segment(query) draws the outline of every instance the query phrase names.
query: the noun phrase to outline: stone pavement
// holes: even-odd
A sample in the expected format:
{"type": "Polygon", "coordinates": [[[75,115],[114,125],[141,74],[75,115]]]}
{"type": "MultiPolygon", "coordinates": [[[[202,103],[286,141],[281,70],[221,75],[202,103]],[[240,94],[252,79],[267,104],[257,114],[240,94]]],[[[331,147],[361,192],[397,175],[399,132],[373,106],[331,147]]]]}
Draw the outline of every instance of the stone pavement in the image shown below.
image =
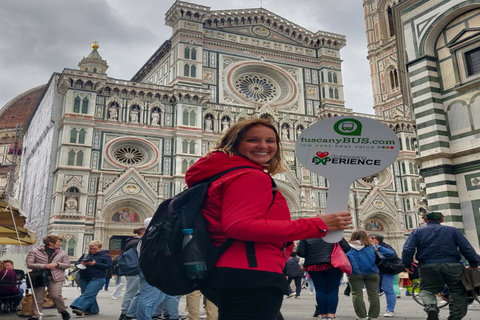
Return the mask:
{"type": "MultiPolygon", "coordinates": [[[[289,298],[285,298],[283,303],[282,310],[285,320],[312,320],[313,316],[315,301],[314,295],[310,295],[308,289],[303,289],[300,299],[289,298]]],[[[109,297],[112,291],[101,291],[98,296],[100,311],[99,315],[86,316],[80,317],[87,320],[114,320],[118,319],[120,312],[121,299],[113,300],[109,297]]],[[[418,320],[427,318],[421,307],[410,297],[402,296],[402,298],[397,300],[397,304],[395,312],[395,319],[418,320]]],[[[340,320],[355,320],[356,317],[352,305],[351,298],[343,295],[344,285],[340,286],[340,300],[337,312],[337,315],[340,320]]],[[[70,287],[64,287],[63,291],[67,306],[81,293],[78,289],[70,287]]],[[[480,319],[480,304],[476,303],[473,307],[469,307],[469,311],[464,320],[476,320],[480,319]]],[[[60,316],[54,308],[44,310],[44,319],[61,320],[60,316]]],[[[0,320],[17,320],[22,319],[17,316],[12,314],[0,314],[0,320]]],[[[440,319],[446,319],[448,315],[447,307],[440,310],[440,319]]],[[[179,310],[184,315],[185,299],[181,298],[179,310]]],[[[381,296],[382,311],[384,310],[385,304],[385,297],[381,296]]],[[[383,312],[381,312],[379,319],[388,319],[382,317],[383,312]]],[[[73,315],[72,320],[81,318],[73,315]]],[[[112,286],[110,290],[114,290],[112,286]]],[[[365,301],[367,301],[366,294],[365,301]]]]}

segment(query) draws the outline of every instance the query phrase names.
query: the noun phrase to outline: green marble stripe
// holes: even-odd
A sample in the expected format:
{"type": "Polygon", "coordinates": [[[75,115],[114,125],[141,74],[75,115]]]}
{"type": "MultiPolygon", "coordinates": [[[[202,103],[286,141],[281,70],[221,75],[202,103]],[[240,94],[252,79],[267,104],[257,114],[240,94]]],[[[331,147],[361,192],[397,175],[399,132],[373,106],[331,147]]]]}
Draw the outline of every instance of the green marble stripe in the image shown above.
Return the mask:
{"type": "Polygon", "coordinates": [[[413,92],[413,88],[419,85],[426,83],[432,83],[432,82],[436,83],[440,83],[440,78],[438,77],[429,76],[416,80],[412,81],[411,84],[412,90],[413,92]]]}
{"type": "Polygon", "coordinates": [[[446,131],[439,130],[435,130],[427,133],[418,135],[418,139],[421,141],[423,139],[424,139],[437,136],[448,136],[448,132],[446,131]]]}
{"type": "Polygon", "coordinates": [[[473,161],[461,164],[455,165],[455,174],[466,173],[478,170],[480,170],[480,160],[475,160],[477,161],[473,161]]]}
{"type": "MultiPolygon", "coordinates": [[[[417,130],[420,129],[431,127],[437,125],[441,125],[446,126],[446,120],[440,119],[433,119],[422,123],[418,123],[417,126],[417,130]]],[[[417,120],[418,121],[419,121],[418,117],[417,120]]]]}
{"type": "Polygon", "coordinates": [[[416,70],[412,71],[408,73],[409,77],[411,77],[420,74],[424,72],[431,71],[438,72],[438,69],[434,66],[427,65],[427,66],[422,67],[416,70]]]}
{"type": "Polygon", "coordinates": [[[440,165],[438,166],[426,168],[421,168],[420,171],[420,175],[424,177],[441,176],[449,174],[449,175],[454,174],[455,174],[455,169],[453,165],[440,165]]]}
{"type": "MultiPolygon", "coordinates": [[[[425,111],[417,113],[415,113],[415,117],[418,119],[419,118],[433,114],[438,114],[443,115],[445,114],[443,108],[441,109],[436,108],[432,108],[425,111]]],[[[414,104],[415,109],[417,106],[417,104],[414,104]]],[[[430,100],[434,100],[432,99],[427,99],[430,100]]],[[[425,101],[427,101],[426,99],[425,101]]]]}
{"type": "Polygon", "coordinates": [[[448,180],[444,180],[446,181],[441,181],[429,183],[426,184],[426,188],[431,188],[440,186],[453,185],[457,185],[456,181],[448,180]]]}
{"type": "Polygon", "coordinates": [[[457,191],[442,191],[438,192],[430,193],[428,195],[428,199],[436,199],[444,197],[453,197],[458,198],[459,196],[457,191]]]}
{"type": "MultiPolygon", "coordinates": [[[[413,105],[414,109],[415,109],[428,105],[432,104],[436,104],[439,106],[435,109],[442,109],[443,111],[443,106],[441,105],[442,101],[441,99],[437,98],[428,98],[430,99],[426,99],[419,102],[413,103],[413,105]]],[[[417,117],[416,117],[417,119],[419,118],[417,117]]]]}
{"type": "MultiPolygon", "coordinates": [[[[460,210],[460,204],[458,203],[444,203],[446,204],[433,205],[429,205],[429,210],[432,211],[442,210],[455,209],[460,210]]],[[[428,199],[428,196],[427,197],[428,199]]]]}
{"type": "Polygon", "coordinates": [[[432,92],[436,93],[440,93],[443,91],[439,88],[433,87],[429,87],[412,93],[412,98],[415,98],[432,92]]]}
{"type": "Polygon", "coordinates": [[[449,148],[450,146],[449,142],[447,141],[437,141],[435,142],[423,145],[420,145],[420,151],[425,151],[436,148],[441,147],[449,148]]]}
{"type": "Polygon", "coordinates": [[[448,215],[444,216],[444,222],[463,222],[463,217],[460,215],[448,215]]]}

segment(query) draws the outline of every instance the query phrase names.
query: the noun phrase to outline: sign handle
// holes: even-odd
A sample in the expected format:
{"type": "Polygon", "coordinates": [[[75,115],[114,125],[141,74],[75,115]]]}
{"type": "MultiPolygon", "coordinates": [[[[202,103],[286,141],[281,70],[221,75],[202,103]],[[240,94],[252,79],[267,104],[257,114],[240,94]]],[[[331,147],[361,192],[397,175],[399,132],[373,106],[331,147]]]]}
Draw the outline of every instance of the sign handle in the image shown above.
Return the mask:
{"type": "MultiPolygon", "coordinates": [[[[329,186],[327,204],[325,211],[326,214],[331,214],[342,211],[346,211],[348,206],[348,201],[350,190],[351,181],[343,179],[335,180],[332,179],[332,181],[329,186]]],[[[343,237],[343,230],[339,230],[335,231],[331,231],[327,232],[326,236],[322,238],[325,241],[331,243],[339,242],[343,237]]]]}

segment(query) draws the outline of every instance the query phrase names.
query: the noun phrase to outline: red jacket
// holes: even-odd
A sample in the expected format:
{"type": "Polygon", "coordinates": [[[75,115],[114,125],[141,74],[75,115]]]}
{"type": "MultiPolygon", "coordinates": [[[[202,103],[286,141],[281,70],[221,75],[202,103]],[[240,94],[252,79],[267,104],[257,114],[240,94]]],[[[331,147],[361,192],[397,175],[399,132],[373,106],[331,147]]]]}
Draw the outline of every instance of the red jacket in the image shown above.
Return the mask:
{"type": "MultiPolygon", "coordinates": [[[[229,237],[239,240],[254,241],[258,267],[250,270],[257,270],[282,273],[291,248],[287,252],[282,251],[286,242],[302,239],[323,237],[326,233],[327,227],[320,218],[301,219],[290,221],[290,214],[285,197],[277,190],[273,205],[270,207],[273,197],[270,177],[263,170],[245,168],[233,171],[223,176],[211,184],[204,207],[203,213],[209,224],[209,229],[212,241],[215,245],[219,245],[229,237]]],[[[214,152],[208,158],[202,157],[186,172],[186,182],[189,187],[218,173],[233,167],[244,166],[250,166],[263,169],[246,158],[236,155],[232,156],[219,152],[214,152]]],[[[235,241],[232,245],[218,260],[216,266],[243,269],[249,269],[244,241],[235,241]]]]}

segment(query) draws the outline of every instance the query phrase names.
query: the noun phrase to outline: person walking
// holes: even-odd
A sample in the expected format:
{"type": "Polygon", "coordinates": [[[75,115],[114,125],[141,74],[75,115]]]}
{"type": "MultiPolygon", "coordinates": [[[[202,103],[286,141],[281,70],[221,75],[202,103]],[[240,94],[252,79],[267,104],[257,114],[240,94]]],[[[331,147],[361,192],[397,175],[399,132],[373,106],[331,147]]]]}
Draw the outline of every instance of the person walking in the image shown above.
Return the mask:
{"type": "MultiPolygon", "coordinates": [[[[367,320],[367,316],[371,320],[377,319],[380,313],[380,303],[378,291],[379,278],[378,274],[379,270],[375,263],[376,256],[374,247],[369,241],[367,233],[362,230],[355,230],[351,235],[349,242],[351,249],[346,254],[350,261],[352,266],[352,273],[348,278],[351,291],[352,300],[355,312],[359,320],[367,320]],[[363,287],[365,286],[369,302],[369,308],[367,313],[367,311],[363,296],[363,287]]],[[[377,246],[378,251],[388,258],[394,256],[394,252],[381,246],[377,246]]]]}
{"type": "Polygon", "coordinates": [[[206,320],[218,320],[218,307],[209,300],[204,297],[202,300],[202,295],[200,291],[196,290],[186,295],[186,305],[188,313],[188,320],[200,320],[200,304],[204,305],[206,316],[206,320]],[[204,303],[201,303],[203,299],[204,303]]]}
{"type": "Polygon", "coordinates": [[[444,215],[439,212],[430,212],[423,215],[426,226],[414,230],[409,236],[403,247],[402,262],[409,271],[415,257],[418,262],[418,267],[420,278],[420,296],[425,304],[424,310],[427,314],[427,320],[439,320],[439,315],[436,294],[442,291],[446,284],[451,295],[448,320],[461,320],[467,313],[467,300],[466,291],[460,280],[465,268],[460,261],[462,254],[470,265],[470,268],[478,268],[480,262],[475,251],[465,237],[457,228],[442,225],[444,215]]]}
{"type": "MultiPolygon", "coordinates": [[[[50,235],[43,239],[44,246],[32,249],[28,254],[26,260],[27,267],[33,270],[46,270],[48,282],[47,288],[50,298],[54,303],[63,320],[67,320],[71,318],[63,299],[62,290],[64,279],[64,270],[70,268],[70,262],[68,254],[61,248],[63,239],[60,236],[50,235]]],[[[45,294],[45,287],[36,287],[32,289],[37,302],[32,307],[33,316],[28,320],[39,319],[42,313],[45,294]]]]}
{"type": "Polygon", "coordinates": [[[79,316],[86,314],[98,314],[100,310],[96,298],[99,292],[105,284],[105,278],[106,270],[112,267],[112,261],[108,250],[104,250],[102,242],[98,240],[93,240],[88,244],[89,249],[88,254],[82,255],[77,262],[86,268],[80,270],[80,281],[81,295],[73,301],[70,307],[72,308],[72,312],[79,316]]]}
{"type": "MultiPolygon", "coordinates": [[[[394,312],[397,298],[397,294],[395,291],[395,280],[398,287],[398,278],[397,274],[394,274],[389,271],[384,269],[380,265],[379,269],[380,273],[379,275],[380,279],[379,284],[379,292],[384,292],[386,299],[386,311],[383,317],[394,317],[394,312]]],[[[371,244],[392,250],[394,252],[394,256],[388,259],[391,261],[399,262],[400,260],[394,248],[389,245],[383,241],[384,237],[379,234],[369,234],[369,240],[371,244]]]]}
{"type": "MultiPolygon", "coordinates": [[[[138,275],[139,279],[139,289],[132,300],[129,307],[127,313],[126,311],[125,319],[129,320],[135,318],[138,320],[151,320],[154,313],[159,304],[160,304],[165,300],[166,294],[161,291],[157,288],[149,284],[146,280],[141,270],[138,275]]],[[[137,244],[136,249],[140,257],[141,250],[142,240],[140,239],[137,244]]],[[[148,218],[144,220],[144,226],[147,227],[152,219],[148,218]]]]}
{"type": "Polygon", "coordinates": [[[297,257],[297,253],[293,250],[290,254],[290,258],[287,260],[285,268],[287,277],[288,287],[289,293],[287,297],[289,298],[293,297],[300,298],[301,290],[302,280],[304,276],[304,272],[299,264],[301,260],[297,257]],[[294,294],[291,288],[291,283],[293,281],[296,289],[294,294]]]}
{"type": "Polygon", "coordinates": [[[207,221],[207,225],[213,245],[218,246],[225,242],[228,237],[237,240],[219,257],[206,285],[202,292],[219,307],[219,320],[275,320],[279,317],[284,294],[288,294],[287,283],[282,271],[293,245],[285,243],[304,238],[317,238],[325,236],[327,230],[341,230],[349,228],[352,218],[348,211],[292,221],[286,200],[274,186],[271,176],[283,171],[281,145],[276,126],[266,119],[253,118],[247,120],[243,120],[228,127],[214,149],[210,151],[189,168],[186,173],[186,184],[190,187],[201,181],[208,179],[223,171],[241,166],[251,167],[233,170],[211,183],[202,212],[207,221]]]}
{"type": "MultiPolygon", "coordinates": [[[[134,298],[140,287],[139,282],[139,278],[138,274],[133,276],[125,276],[126,280],[125,292],[122,301],[121,308],[121,312],[119,320],[125,320],[131,303],[134,298]]],[[[123,252],[124,252],[132,248],[137,246],[140,239],[143,235],[145,233],[146,227],[141,227],[133,230],[133,234],[137,235],[127,239],[123,252]]],[[[115,300],[116,296],[112,294],[111,298],[115,300]]]]}
{"type": "MultiPolygon", "coordinates": [[[[317,302],[315,314],[319,315],[321,319],[338,320],[336,316],[336,312],[339,300],[338,293],[343,272],[331,265],[331,255],[335,245],[334,243],[329,243],[320,238],[303,240],[298,243],[297,250],[298,255],[305,258],[304,269],[310,276],[315,287],[316,301],[317,302]]],[[[351,248],[344,238],[339,243],[344,253],[348,252],[351,248]]]]}

